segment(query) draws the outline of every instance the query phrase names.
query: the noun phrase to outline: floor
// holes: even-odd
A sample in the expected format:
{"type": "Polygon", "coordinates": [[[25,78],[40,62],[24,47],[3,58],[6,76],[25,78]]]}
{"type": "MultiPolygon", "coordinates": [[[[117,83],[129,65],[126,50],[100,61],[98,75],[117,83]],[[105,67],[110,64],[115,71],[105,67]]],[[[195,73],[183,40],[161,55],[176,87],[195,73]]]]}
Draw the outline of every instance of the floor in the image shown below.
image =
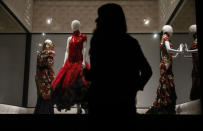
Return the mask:
{"type": "MultiPolygon", "coordinates": [[[[182,104],[176,105],[176,114],[181,115],[200,115],[201,113],[201,107],[200,100],[194,100],[196,101],[187,102],[182,104]]],[[[33,114],[34,110],[34,108],[26,108],[14,106],[2,104],[0,104],[0,114],[33,114]]],[[[55,114],[76,114],[77,110],[77,108],[73,107],[75,108],[71,108],[71,110],[67,111],[63,110],[60,112],[56,110],[58,109],[54,109],[55,114]]],[[[145,114],[145,112],[149,109],[139,109],[138,107],[137,112],[140,114],[145,114]]],[[[83,115],[84,113],[84,109],[82,113],[83,115]]]]}

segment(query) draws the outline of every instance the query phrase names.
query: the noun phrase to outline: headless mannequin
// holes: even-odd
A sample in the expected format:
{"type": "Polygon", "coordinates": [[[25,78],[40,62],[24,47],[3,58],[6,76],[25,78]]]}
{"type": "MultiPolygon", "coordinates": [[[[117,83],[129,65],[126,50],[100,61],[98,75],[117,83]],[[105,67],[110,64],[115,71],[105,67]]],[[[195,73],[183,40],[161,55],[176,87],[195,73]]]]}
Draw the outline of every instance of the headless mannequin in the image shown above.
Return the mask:
{"type": "MultiPolygon", "coordinates": [[[[180,52],[181,54],[183,51],[183,49],[184,45],[182,44],[180,44],[179,48],[176,50],[171,48],[170,46],[170,42],[167,40],[163,43],[160,44],[165,44],[165,46],[167,50],[168,53],[177,53],[173,56],[171,57],[176,58],[177,58],[180,52]]],[[[163,26],[162,30],[165,35],[166,32],[169,36],[169,39],[173,34],[173,29],[170,25],[167,25],[163,26]]],[[[166,69],[170,68],[169,67],[169,63],[164,64],[166,65],[166,69]]]]}
{"type": "MultiPolygon", "coordinates": [[[[73,20],[71,24],[71,28],[73,32],[78,30],[79,32],[80,26],[80,21],[76,20],[73,20]]],[[[82,52],[83,56],[83,60],[82,64],[83,68],[85,68],[86,54],[86,47],[87,43],[85,41],[83,44],[83,48],[82,52]]],[[[68,37],[67,41],[67,45],[65,55],[64,62],[63,66],[64,65],[68,57],[69,47],[69,41],[71,40],[72,36],[71,36],[69,37],[68,37]]],[[[77,114],[81,114],[82,113],[82,109],[81,104],[77,103],[79,104],[76,104],[77,108],[77,114]]],[[[87,110],[85,110],[85,113],[87,113],[87,110]]]]}

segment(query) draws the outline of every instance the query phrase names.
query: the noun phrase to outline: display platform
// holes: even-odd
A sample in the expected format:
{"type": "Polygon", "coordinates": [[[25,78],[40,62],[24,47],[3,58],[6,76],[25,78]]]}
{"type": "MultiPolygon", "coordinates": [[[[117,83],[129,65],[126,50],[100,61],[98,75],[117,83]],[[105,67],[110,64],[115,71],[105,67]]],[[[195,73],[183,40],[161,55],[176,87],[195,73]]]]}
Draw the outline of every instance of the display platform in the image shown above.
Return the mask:
{"type": "MultiPolygon", "coordinates": [[[[177,105],[176,106],[176,114],[179,115],[201,115],[201,105],[200,100],[194,100],[196,101],[192,101],[177,105]]],[[[0,104],[0,114],[33,114],[34,110],[34,108],[26,108],[15,106],[3,104],[0,104]]],[[[55,115],[56,114],[76,114],[77,110],[77,109],[78,108],[74,107],[69,111],[62,110],[61,112],[57,111],[56,107],[54,110],[55,115]]],[[[145,108],[139,109],[138,107],[137,112],[140,114],[145,114],[145,112],[149,109],[145,108]]],[[[84,109],[82,113],[84,114],[84,109]]]]}
{"type": "Polygon", "coordinates": [[[196,100],[189,102],[177,105],[176,106],[176,114],[183,115],[198,115],[202,114],[201,111],[201,102],[198,98],[198,100],[196,100]]]}
{"type": "MultiPolygon", "coordinates": [[[[3,104],[0,104],[0,114],[33,114],[34,110],[34,108],[26,108],[15,106],[3,104]]],[[[55,107],[54,112],[56,114],[76,114],[77,110],[77,109],[76,107],[72,107],[74,108],[70,108],[72,109],[68,111],[62,110],[61,112],[57,111],[57,110],[55,107]]],[[[84,110],[83,109],[82,114],[84,114],[84,110]]]]}

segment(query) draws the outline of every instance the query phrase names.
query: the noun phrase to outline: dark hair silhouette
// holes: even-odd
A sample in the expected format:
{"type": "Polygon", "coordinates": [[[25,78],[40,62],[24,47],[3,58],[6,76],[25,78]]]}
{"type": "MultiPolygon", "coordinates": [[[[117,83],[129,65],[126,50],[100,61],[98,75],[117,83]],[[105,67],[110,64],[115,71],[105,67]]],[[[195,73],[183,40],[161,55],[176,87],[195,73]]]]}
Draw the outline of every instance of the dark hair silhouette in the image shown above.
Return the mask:
{"type": "Polygon", "coordinates": [[[126,33],[127,29],[126,25],[126,21],[125,16],[122,9],[119,5],[115,4],[111,3],[113,4],[107,4],[103,6],[98,9],[98,13],[99,17],[96,19],[97,27],[98,29],[104,31],[108,31],[105,33],[111,33],[113,31],[117,30],[116,34],[117,33],[126,33]]]}
{"type": "Polygon", "coordinates": [[[90,71],[85,70],[84,72],[86,79],[92,81],[92,84],[89,89],[89,114],[97,114],[120,113],[118,114],[127,113],[135,113],[135,97],[138,90],[143,90],[144,86],[152,75],[152,72],[150,67],[142,52],[137,40],[132,37],[126,33],[127,30],[125,17],[122,9],[120,5],[114,4],[106,4],[98,9],[98,17],[96,20],[97,26],[92,37],[90,45],[90,64],[91,68],[90,71]]]}

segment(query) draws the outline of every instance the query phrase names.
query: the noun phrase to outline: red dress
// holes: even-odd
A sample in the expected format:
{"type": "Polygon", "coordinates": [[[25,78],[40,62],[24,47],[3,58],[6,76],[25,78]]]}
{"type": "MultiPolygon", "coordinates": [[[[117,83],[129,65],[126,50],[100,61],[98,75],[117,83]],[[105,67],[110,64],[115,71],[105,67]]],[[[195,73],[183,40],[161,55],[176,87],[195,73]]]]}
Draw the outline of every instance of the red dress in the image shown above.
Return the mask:
{"type": "MultiPolygon", "coordinates": [[[[58,110],[65,109],[70,109],[70,107],[77,103],[82,103],[83,101],[84,96],[86,95],[87,91],[88,82],[86,81],[84,76],[83,73],[82,63],[83,59],[82,48],[83,50],[83,44],[87,39],[86,35],[80,34],[80,32],[79,31],[75,31],[72,36],[71,40],[69,41],[68,58],[65,63],[64,65],[59,71],[52,83],[52,86],[54,91],[53,96],[53,100],[56,105],[58,110]]],[[[85,62],[87,66],[87,62],[85,62]]]]}
{"type": "Polygon", "coordinates": [[[172,70],[172,54],[167,52],[167,50],[164,43],[165,41],[169,41],[170,43],[170,47],[173,47],[173,45],[170,40],[167,34],[164,34],[161,43],[160,48],[161,54],[160,73],[159,86],[157,90],[157,95],[154,102],[152,107],[147,111],[147,114],[174,114],[175,112],[175,108],[177,96],[176,94],[174,80],[174,76],[172,70]],[[168,70],[166,67],[165,63],[169,64],[168,70]]]}

